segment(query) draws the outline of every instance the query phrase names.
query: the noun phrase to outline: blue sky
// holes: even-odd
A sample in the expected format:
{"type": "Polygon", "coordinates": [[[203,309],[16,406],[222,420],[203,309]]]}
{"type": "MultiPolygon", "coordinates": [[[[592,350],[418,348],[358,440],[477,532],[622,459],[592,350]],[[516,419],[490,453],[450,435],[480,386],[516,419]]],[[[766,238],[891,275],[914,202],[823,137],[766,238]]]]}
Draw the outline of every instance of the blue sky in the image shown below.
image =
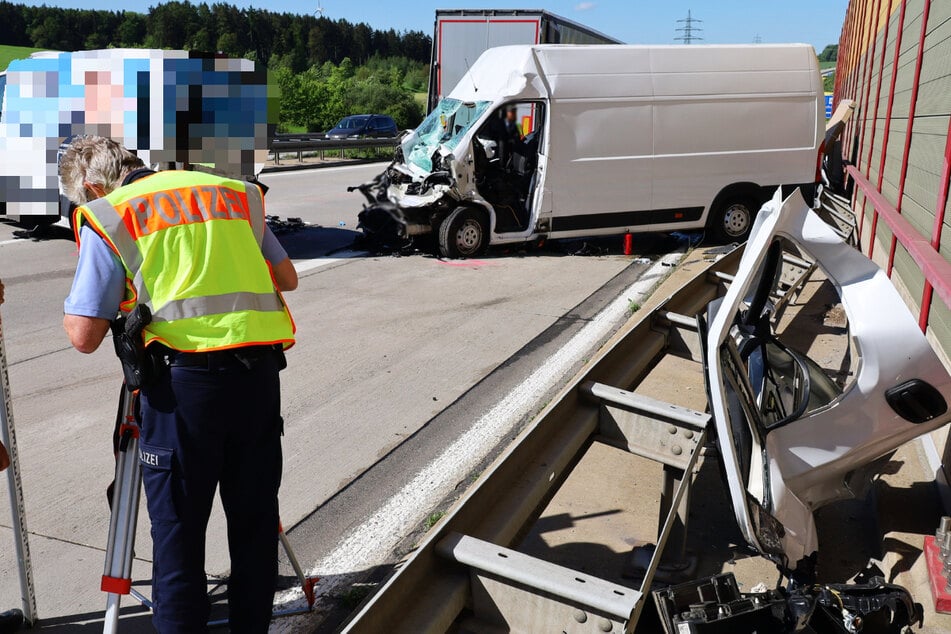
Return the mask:
{"type": "MultiPolygon", "coordinates": [[[[413,29],[431,33],[435,8],[543,8],[596,29],[628,43],[674,43],[676,20],[686,17],[689,8],[693,16],[702,20],[700,35],[706,43],[751,43],[758,35],[763,43],[797,42],[811,43],[819,50],[827,44],[838,42],[848,0],[579,0],[544,2],[498,0],[491,2],[441,0],[437,2],[378,0],[320,0],[326,16],[335,19],[343,18],[353,22],[365,22],[376,28],[413,29]]],[[[232,4],[295,13],[313,13],[319,0],[230,0],[232,4]]],[[[131,8],[128,0],[96,0],[95,8],[114,10],[131,8]]],[[[80,8],[90,8],[89,0],[44,0],[47,5],[80,8]]]]}

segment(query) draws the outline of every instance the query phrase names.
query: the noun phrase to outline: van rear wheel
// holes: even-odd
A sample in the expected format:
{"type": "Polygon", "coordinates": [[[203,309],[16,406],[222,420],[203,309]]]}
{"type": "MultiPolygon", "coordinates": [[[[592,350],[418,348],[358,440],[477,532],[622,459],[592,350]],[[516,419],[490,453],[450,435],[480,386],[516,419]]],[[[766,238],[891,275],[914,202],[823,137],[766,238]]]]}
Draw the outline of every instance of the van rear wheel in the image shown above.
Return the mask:
{"type": "Polygon", "coordinates": [[[484,211],[470,207],[458,207],[442,222],[439,228],[439,249],[441,256],[449,258],[465,258],[479,255],[484,252],[488,244],[488,218],[484,211]]]}
{"type": "Polygon", "coordinates": [[[726,199],[719,203],[713,211],[708,228],[714,240],[719,243],[744,242],[749,236],[757,208],[753,199],[745,196],[735,196],[726,199]]]}

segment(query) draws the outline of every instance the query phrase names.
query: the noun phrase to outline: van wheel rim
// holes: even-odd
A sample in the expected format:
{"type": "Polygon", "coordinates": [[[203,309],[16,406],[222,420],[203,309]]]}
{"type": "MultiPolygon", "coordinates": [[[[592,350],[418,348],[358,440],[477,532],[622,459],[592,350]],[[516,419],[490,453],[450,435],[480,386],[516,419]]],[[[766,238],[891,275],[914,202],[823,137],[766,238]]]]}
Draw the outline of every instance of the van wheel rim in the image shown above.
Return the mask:
{"type": "Polygon", "coordinates": [[[461,253],[466,254],[474,253],[481,245],[482,233],[481,227],[477,221],[468,218],[460,227],[456,234],[456,245],[461,253]]]}
{"type": "Polygon", "coordinates": [[[746,205],[740,204],[733,204],[725,211],[723,224],[725,232],[732,237],[743,236],[750,226],[750,212],[746,205]]]}

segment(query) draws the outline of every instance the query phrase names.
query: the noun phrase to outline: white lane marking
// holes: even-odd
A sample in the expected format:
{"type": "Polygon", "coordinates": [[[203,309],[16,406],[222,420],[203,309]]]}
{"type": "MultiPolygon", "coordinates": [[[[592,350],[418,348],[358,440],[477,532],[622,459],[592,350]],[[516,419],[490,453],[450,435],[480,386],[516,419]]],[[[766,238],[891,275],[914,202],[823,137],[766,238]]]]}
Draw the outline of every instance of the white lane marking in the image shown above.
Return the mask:
{"type": "MultiPolygon", "coordinates": [[[[322,600],[337,594],[347,585],[355,581],[360,573],[384,562],[407,533],[421,524],[427,516],[484,458],[540,400],[577,363],[599,342],[609,334],[628,312],[630,301],[643,301],[684,254],[678,252],[665,255],[579,331],[558,351],[542,364],[430,463],[421,470],[397,493],[387,501],[361,525],[352,530],[332,551],[313,567],[309,574],[322,577],[317,587],[322,600]]],[[[307,621],[307,616],[271,624],[270,633],[302,631],[307,621]]],[[[296,588],[280,593],[277,603],[283,610],[303,603],[301,590],[296,588]]]]}
{"type": "Polygon", "coordinates": [[[305,272],[328,265],[344,261],[369,255],[369,253],[360,251],[347,251],[338,252],[335,257],[314,258],[295,262],[294,265],[298,275],[305,272]]]}
{"type": "Polygon", "coordinates": [[[9,240],[0,241],[0,246],[17,243],[29,243],[32,241],[28,238],[14,238],[9,240]]]}

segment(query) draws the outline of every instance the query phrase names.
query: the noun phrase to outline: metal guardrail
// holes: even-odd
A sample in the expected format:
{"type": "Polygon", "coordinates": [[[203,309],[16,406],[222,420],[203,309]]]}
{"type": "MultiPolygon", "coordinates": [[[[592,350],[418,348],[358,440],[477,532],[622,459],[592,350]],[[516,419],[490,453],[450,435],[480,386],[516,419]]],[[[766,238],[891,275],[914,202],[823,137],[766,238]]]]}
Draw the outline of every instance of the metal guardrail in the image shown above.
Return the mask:
{"type": "Polygon", "coordinates": [[[329,139],[323,138],[323,134],[308,133],[304,134],[277,134],[268,153],[273,156],[276,165],[280,165],[281,154],[297,153],[297,162],[302,163],[304,152],[315,152],[321,160],[326,159],[326,152],[338,152],[341,159],[346,158],[346,151],[358,149],[387,149],[396,147],[399,143],[399,137],[379,138],[344,139],[329,139]]]}
{"type": "MultiPolygon", "coordinates": [[[[647,570],[641,592],[594,581],[591,575],[577,573],[566,577],[566,569],[512,551],[571,472],[591,442],[610,440],[618,435],[601,422],[605,389],[593,383],[634,389],[666,353],[700,363],[700,346],[693,318],[714,298],[722,296],[738,265],[742,249],[736,249],[702,271],[654,309],[625,325],[481,476],[342,630],[346,634],[443,632],[450,630],[467,606],[475,612],[494,603],[472,598],[486,575],[504,583],[500,601],[524,601],[513,610],[521,614],[533,613],[543,599],[576,607],[583,605],[594,608],[592,619],[576,609],[563,620],[575,626],[570,632],[613,631],[631,632],[646,601],[653,570],[647,570]],[[624,626],[618,628],[616,610],[607,610],[606,598],[625,602],[624,626]],[[540,590],[526,599],[525,587],[540,590]],[[577,603],[598,597],[598,603],[577,603]]],[[[661,516],[664,528],[658,533],[657,549],[661,553],[680,508],[682,486],[662,491],[661,516]]],[[[637,445],[641,435],[624,436],[626,450],[644,457],[637,445]]],[[[665,460],[692,457],[687,451],[665,453],[665,460]]],[[[554,628],[512,627],[513,631],[550,631],[554,628]]],[[[691,473],[692,463],[683,463],[684,473],[691,473]]],[[[663,412],[680,411],[666,403],[663,412]]],[[[666,425],[660,435],[670,437],[666,425]]]]}
{"type": "MultiPolygon", "coordinates": [[[[873,221],[871,233],[868,238],[868,258],[872,258],[876,237],[874,221],[880,218],[884,221],[892,235],[892,246],[888,257],[886,272],[891,278],[895,256],[895,244],[901,244],[924,275],[924,285],[919,312],[919,325],[926,333],[929,320],[933,292],[937,293],[947,306],[951,307],[951,263],[939,252],[940,240],[928,239],[904,216],[882,194],[855,166],[849,165],[845,169],[870,206],[873,221]]],[[[935,230],[939,237],[947,200],[947,184],[951,178],[951,130],[950,132],[942,178],[945,185],[939,198],[935,222],[937,226],[935,230]]]]}

